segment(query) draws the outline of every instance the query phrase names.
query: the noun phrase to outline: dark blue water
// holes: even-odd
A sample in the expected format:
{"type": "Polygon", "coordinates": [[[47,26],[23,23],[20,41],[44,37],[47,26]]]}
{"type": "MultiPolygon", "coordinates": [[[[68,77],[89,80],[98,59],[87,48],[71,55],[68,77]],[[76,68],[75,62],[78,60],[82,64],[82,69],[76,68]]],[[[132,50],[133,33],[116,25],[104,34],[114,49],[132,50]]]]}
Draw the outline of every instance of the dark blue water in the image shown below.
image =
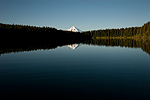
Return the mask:
{"type": "Polygon", "coordinates": [[[114,99],[114,100],[118,99],[123,100],[121,99],[144,100],[150,100],[150,56],[145,52],[144,52],[139,48],[133,49],[135,48],[115,47],[108,47],[102,46],[86,45],[80,44],[80,46],[74,50],[66,46],[55,48],[57,49],[44,50],[40,50],[27,52],[23,52],[4,54],[0,55],[0,96],[13,97],[18,98],[19,95],[23,98],[27,97],[32,98],[30,97],[37,98],[44,98],[48,97],[50,99],[94,99],[114,99]]]}

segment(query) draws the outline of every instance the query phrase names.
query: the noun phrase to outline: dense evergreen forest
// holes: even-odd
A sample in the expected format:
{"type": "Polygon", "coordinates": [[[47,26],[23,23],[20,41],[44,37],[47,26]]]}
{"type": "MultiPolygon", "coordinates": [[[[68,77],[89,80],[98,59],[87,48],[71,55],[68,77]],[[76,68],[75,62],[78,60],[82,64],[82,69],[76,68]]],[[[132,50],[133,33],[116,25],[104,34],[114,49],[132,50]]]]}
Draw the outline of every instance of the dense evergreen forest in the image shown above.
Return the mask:
{"type": "Polygon", "coordinates": [[[142,38],[149,38],[150,36],[150,22],[149,22],[145,24],[141,27],[133,27],[127,28],[113,29],[98,30],[96,30],[83,32],[81,32],[87,36],[95,38],[106,37],[133,37],[137,38],[135,37],[142,38]]]}
{"type": "Polygon", "coordinates": [[[4,24],[0,23],[0,30],[1,36],[4,39],[8,40],[8,38],[14,42],[14,40],[22,42],[23,41],[38,42],[38,41],[42,42],[44,41],[49,42],[47,41],[61,40],[65,41],[72,40],[81,40],[89,38],[104,37],[137,37],[142,38],[140,37],[150,38],[150,22],[149,22],[140,27],[123,28],[117,29],[113,29],[97,30],[82,32],[81,33],[77,32],[76,33],[67,31],[58,30],[54,28],[46,27],[37,27],[33,26],[17,25],[12,25],[4,24]]]}
{"type": "Polygon", "coordinates": [[[135,47],[139,47],[143,49],[145,51],[150,54],[150,22],[149,22],[140,27],[135,27],[127,28],[115,29],[97,30],[84,32],[78,33],[80,32],[74,32],[58,30],[54,28],[46,27],[39,27],[23,25],[14,25],[4,24],[0,23],[0,38],[1,36],[0,43],[0,54],[12,52],[28,51],[40,49],[50,49],[58,47],[56,46],[61,46],[69,44],[78,43],[94,44],[99,45],[112,46],[116,46],[135,47]],[[129,39],[126,37],[135,37],[131,39],[129,39]],[[118,39],[113,39],[110,37],[115,37],[118,39]],[[107,37],[108,38],[103,38],[103,37],[107,37]],[[120,37],[124,37],[125,38],[120,38],[120,37]]]}
{"type": "Polygon", "coordinates": [[[62,45],[70,43],[79,42],[83,41],[84,39],[88,39],[87,37],[82,34],[81,34],[78,32],[74,33],[74,32],[58,30],[54,28],[46,27],[38,27],[32,26],[18,25],[14,25],[2,24],[1,22],[0,27],[0,34],[1,38],[0,40],[1,48],[14,47],[24,47],[32,45],[36,46],[37,44],[39,48],[39,45],[44,46],[44,44],[55,45],[62,45]]]}
{"type": "Polygon", "coordinates": [[[24,41],[24,39],[28,41],[30,40],[33,41],[44,41],[48,40],[49,41],[57,39],[64,40],[64,41],[71,40],[77,40],[85,38],[85,36],[84,35],[79,33],[80,32],[76,32],[76,34],[73,33],[75,32],[66,31],[58,30],[54,28],[46,27],[40,27],[32,26],[18,25],[14,25],[4,24],[0,23],[0,32],[2,37],[7,39],[7,38],[11,39],[11,37],[14,41],[16,39],[22,41],[22,38],[24,41]]]}

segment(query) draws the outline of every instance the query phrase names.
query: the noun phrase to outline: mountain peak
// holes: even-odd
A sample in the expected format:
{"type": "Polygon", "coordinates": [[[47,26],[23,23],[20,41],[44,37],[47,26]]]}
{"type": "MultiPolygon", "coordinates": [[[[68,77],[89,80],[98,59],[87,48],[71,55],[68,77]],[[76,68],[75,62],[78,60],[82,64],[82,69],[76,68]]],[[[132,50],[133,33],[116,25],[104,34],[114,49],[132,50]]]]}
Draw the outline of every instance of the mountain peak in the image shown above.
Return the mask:
{"type": "Polygon", "coordinates": [[[82,31],[74,26],[71,27],[71,28],[66,31],[78,32],[80,32],[82,31]]]}

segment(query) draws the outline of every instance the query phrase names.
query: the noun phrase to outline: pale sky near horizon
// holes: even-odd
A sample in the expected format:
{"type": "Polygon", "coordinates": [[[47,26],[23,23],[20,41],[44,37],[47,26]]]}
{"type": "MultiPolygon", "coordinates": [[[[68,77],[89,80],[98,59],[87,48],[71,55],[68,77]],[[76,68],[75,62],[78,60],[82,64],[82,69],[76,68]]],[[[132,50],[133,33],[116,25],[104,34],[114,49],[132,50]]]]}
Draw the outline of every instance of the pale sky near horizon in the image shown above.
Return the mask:
{"type": "Polygon", "coordinates": [[[83,31],[113,28],[121,28],[130,27],[141,26],[145,23],[149,21],[150,21],[150,0],[0,0],[0,23],[9,24],[19,24],[23,25],[40,26],[46,26],[64,30],[68,29],[73,25],[83,31]]]}

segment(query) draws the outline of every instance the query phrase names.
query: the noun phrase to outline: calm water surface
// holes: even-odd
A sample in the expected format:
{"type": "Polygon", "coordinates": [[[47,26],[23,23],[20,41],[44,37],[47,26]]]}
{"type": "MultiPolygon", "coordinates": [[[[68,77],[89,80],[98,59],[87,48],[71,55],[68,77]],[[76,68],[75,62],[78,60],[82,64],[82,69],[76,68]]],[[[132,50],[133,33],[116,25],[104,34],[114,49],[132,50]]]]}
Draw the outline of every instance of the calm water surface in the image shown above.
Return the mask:
{"type": "Polygon", "coordinates": [[[117,47],[117,46],[113,47],[109,46],[110,47],[92,45],[80,44],[77,48],[73,50],[67,46],[58,47],[55,49],[43,50],[39,50],[27,52],[23,52],[4,54],[0,55],[0,96],[4,96],[8,97],[9,96],[13,97],[22,96],[22,98],[27,97],[47,97],[55,99],[60,99],[64,98],[73,99],[77,98],[88,99],[118,99],[122,100],[123,99],[146,100],[150,100],[150,55],[138,48],[117,47]]]}

